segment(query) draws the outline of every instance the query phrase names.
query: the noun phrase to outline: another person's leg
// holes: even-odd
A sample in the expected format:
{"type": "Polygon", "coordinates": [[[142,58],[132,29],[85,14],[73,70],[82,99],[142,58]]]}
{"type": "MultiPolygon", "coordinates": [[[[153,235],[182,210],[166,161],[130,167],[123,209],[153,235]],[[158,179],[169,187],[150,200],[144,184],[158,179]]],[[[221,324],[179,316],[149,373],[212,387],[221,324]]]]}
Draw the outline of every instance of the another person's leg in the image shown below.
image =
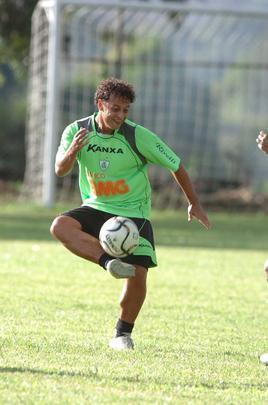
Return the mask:
{"type": "Polygon", "coordinates": [[[267,283],[268,281],[268,259],[267,259],[264,264],[264,270],[266,277],[267,283]]]}

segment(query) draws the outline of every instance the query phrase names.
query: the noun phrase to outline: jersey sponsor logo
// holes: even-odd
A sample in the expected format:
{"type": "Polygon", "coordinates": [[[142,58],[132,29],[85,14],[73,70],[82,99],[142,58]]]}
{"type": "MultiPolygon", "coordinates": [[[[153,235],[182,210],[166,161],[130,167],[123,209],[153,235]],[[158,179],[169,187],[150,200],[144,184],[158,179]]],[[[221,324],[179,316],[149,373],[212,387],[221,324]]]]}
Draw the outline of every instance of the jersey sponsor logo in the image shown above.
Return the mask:
{"type": "Polygon", "coordinates": [[[113,153],[117,154],[119,153],[123,154],[124,153],[122,149],[121,148],[111,147],[104,147],[94,144],[89,144],[88,148],[87,149],[88,152],[92,151],[93,152],[98,152],[113,153]]]}
{"type": "Polygon", "coordinates": [[[86,167],[85,172],[86,170],[86,175],[89,182],[90,180],[91,179],[102,179],[106,177],[105,173],[101,172],[95,172],[89,171],[86,167]]]}
{"type": "Polygon", "coordinates": [[[105,159],[106,160],[100,160],[99,163],[101,170],[106,170],[108,167],[110,163],[109,161],[105,159]]]}
{"type": "Polygon", "coordinates": [[[159,151],[161,153],[172,163],[175,163],[176,165],[176,161],[173,156],[170,156],[165,149],[159,142],[158,144],[157,142],[156,147],[159,151]]]}
{"type": "Polygon", "coordinates": [[[102,179],[106,177],[107,176],[103,173],[99,172],[87,172],[87,176],[89,180],[90,178],[95,179],[99,179],[103,178],[102,179]]]}
{"type": "Polygon", "coordinates": [[[129,186],[126,184],[125,179],[121,179],[116,181],[93,181],[93,179],[88,178],[93,193],[97,196],[105,196],[109,197],[110,196],[126,194],[129,190],[129,186]]]}

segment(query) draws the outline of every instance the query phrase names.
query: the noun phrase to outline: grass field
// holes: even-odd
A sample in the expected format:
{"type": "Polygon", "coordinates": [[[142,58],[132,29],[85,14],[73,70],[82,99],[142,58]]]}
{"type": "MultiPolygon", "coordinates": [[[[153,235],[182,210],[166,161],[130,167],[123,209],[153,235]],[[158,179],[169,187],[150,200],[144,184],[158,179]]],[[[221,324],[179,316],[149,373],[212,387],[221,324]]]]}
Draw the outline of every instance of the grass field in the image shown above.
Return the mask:
{"type": "Polygon", "coordinates": [[[159,268],[149,272],[147,299],[136,325],[133,336],[136,347],[134,351],[123,353],[111,351],[106,345],[112,335],[118,312],[118,300],[122,282],[112,278],[98,267],[72,255],[49,236],[49,224],[60,208],[49,210],[25,205],[1,205],[0,224],[0,308],[1,324],[0,345],[0,404],[7,404],[218,404],[268,404],[268,368],[259,363],[259,355],[268,350],[268,327],[267,316],[268,292],[262,269],[264,261],[268,255],[267,218],[261,214],[212,214],[213,229],[207,232],[197,223],[188,224],[185,212],[153,213],[153,220],[157,245],[159,268]]]}

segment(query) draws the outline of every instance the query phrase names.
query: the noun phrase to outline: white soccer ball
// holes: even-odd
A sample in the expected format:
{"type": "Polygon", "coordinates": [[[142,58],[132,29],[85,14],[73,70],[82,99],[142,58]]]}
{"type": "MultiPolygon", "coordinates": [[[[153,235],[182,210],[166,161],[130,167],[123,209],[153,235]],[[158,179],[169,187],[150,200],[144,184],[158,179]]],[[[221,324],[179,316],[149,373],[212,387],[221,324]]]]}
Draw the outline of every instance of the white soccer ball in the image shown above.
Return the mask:
{"type": "Polygon", "coordinates": [[[101,228],[99,235],[99,240],[101,245],[105,252],[114,257],[123,258],[134,252],[139,243],[139,231],[136,224],[130,219],[125,217],[115,216],[106,221],[101,228]]]}
{"type": "Polygon", "coordinates": [[[268,353],[265,353],[260,356],[260,360],[264,365],[268,366],[268,353]]]}

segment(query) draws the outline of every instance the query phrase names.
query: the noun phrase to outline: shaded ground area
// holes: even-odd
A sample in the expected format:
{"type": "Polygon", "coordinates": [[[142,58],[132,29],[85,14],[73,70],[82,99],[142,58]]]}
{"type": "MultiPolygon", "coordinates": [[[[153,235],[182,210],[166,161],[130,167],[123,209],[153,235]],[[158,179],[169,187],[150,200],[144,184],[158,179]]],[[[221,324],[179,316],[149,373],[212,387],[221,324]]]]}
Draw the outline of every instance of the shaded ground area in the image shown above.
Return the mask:
{"type": "MultiPolygon", "coordinates": [[[[192,247],[223,248],[268,250],[267,217],[264,213],[211,213],[210,218],[212,225],[212,229],[208,232],[196,221],[188,223],[186,209],[176,211],[154,211],[152,217],[152,221],[155,231],[155,236],[156,244],[165,246],[192,247]]],[[[0,216],[0,240],[24,240],[53,241],[49,231],[50,225],[53,219],[58,213],[70,208],[58,206],[52,209],[47,209],[25,204],[1,205],[0,216]]]]}
{"type": "Polygon", "coordinates": [[[162,245],[168,246],[197,247],[202,247],[222,249],[247,249],[268,250],[267,215],[260,213],[212,213],[208,216],[212,224],[212,228],[208,231],[194,219],[192,223],[188,223],[186,209],[185,212],[180,211],[179,215],[175,212],[168,212],[161,214],[153,213],[153,222],[156,232],[156,243],[162,245]]]}

